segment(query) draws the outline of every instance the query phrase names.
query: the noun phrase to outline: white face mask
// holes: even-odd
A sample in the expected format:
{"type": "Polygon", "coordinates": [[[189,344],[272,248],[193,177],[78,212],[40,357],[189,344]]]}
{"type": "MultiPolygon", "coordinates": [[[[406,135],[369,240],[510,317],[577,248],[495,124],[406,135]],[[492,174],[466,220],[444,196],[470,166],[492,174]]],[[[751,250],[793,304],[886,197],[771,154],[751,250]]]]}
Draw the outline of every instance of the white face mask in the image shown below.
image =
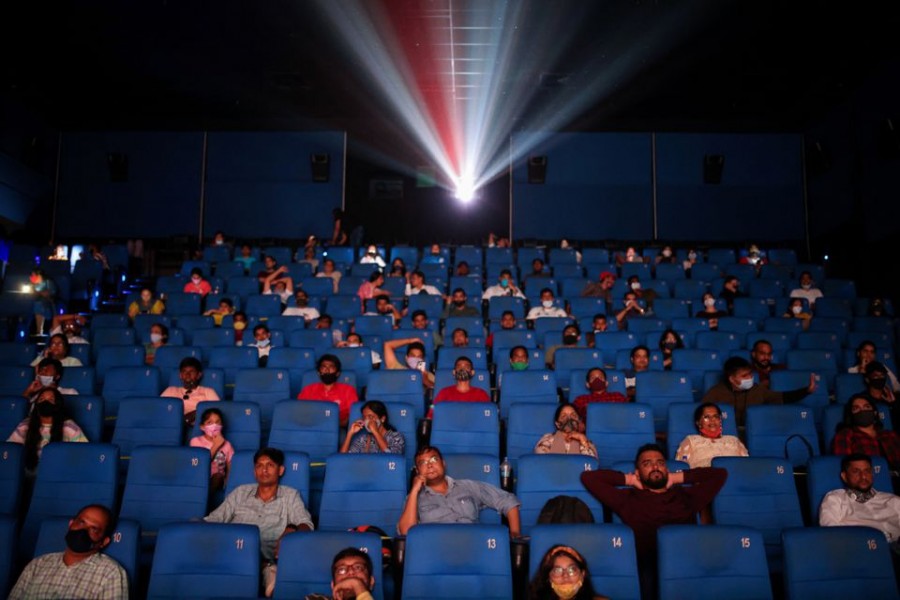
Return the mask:
{"type": "Polygon", "coordinates": [[[549,309],[553,307],[555,303],[551,300],[544,300],[543,302],[542,300],[542,305],[545,309],[549,309]]]}
{"type": "Polygon", "coordinates": [[[808,283],[806,284],[801,284],[801,288],[805,290],[807,290],[811,289],[812,285],[808,283]]]}
{"type": "Polygon", "coordinates": [[[641,285],[640,282],[633,282],[631,285],[631,289],[636,290],[637,290],[641,289],[641,285]]]}
{"type": "Polygon", "coordinates": [[[257,343],[258,347],[262,347],[263,348],[268,347],[270,343],[270,339],[261,339],[263,340],[258,340],[257,343]]]}
{"type": "Polygon", "coordinates": [[[714,307],[716,302],[717,301],[713,298],[708,298],[704,300],[704,305],[707,307],[714,307]]]}
{"type": "Polygon", "coordinates": [[[191,278],[191,281],[195,284],[199,284],[201,280],[202,279],[198,276],[195,276],[191,278]]]}
{"type": "Polygon", "coordinates": [[[49,376],[39,375],[38,379],[43,387],[51,387],[54,383],[54,376],[49,376]]]}
{"type": "Polygon", "coordinates": [[[349,343],[348,342],[347,347],[353,348],[360,347],[360,344],[358,343],[349,343]]]}
{"type": "Polygon", "coordinates": [[[667,249],[664,249],[662,252],[663,257],[667,257],[665,258],[671,257],[672,253],[671,250],[667,249]]]}
{"type": "Polygon", "coordinates": [[[754,384],[752,377],[741,380],[738,387],[740,390],[744,391],[748,390],[752,388],[754,384]]]}
{"type": "Polygon", "coordinates": [[[793,306],[791,309],[793,313],[793,314],[797,315],[801,313],[803,308],[801,307],[803,306],[793,306]]]}
{"type": "Polygon", "coordinates": [[[161,342],[163,338],[164,337],[160,334],[156,333],[152,333],[151,332],[150,337],[151,342],[155,344],[161,342]]]}

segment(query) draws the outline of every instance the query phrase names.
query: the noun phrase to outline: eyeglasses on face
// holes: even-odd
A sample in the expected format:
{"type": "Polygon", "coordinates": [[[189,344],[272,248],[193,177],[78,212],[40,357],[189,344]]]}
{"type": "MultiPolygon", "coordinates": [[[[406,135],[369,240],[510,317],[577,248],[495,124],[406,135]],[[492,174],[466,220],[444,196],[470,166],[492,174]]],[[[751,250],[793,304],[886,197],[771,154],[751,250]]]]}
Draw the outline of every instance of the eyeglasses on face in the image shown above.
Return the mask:
{"type": "Polygon", "coordinates": [[[343,565],[336,567],[335,574],[340,576],[344,576],[351,572],[356,574],[360,574],[367,573],[368,570],[366,565],[361,562],[359,563],[355,563],[348,565],[343,565]]]}
{"type": "Polygon", "coordinates": [[[580,570],[577,566],[573,564],[566,568],[562,567],[553,567],[550,571],[550,577],[556,579],[560,579],[564,577],[574,577],[580,574],[580,570]]]}
{"type": "Polygon", "coordinates": [[[435,463],[438,461],[437,455],[434,455],[429,458],[420,460],[415,463],[418,468],[422,468],[435,463]]]}

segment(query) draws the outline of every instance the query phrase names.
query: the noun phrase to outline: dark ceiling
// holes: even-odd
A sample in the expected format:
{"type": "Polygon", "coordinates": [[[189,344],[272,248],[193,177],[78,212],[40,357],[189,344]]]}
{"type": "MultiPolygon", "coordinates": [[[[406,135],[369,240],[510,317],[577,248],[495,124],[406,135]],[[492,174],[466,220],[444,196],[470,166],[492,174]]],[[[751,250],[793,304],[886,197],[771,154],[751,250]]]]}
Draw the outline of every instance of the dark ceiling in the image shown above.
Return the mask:
{"type": "MultiPolygon", "coordinates": [[[[341,128],[360,141],[378,137],[384,127],[383,108],[371,97],[311,0],[112,0],[76,1],[6,0],[0,9],[3,51],[2,92],[25,103],[59,129],[272,129],[341,128]]],[[[617,58],[636,57],[607,93],[570,122],[573,129],[800,130],[849,95],[869,75],[898,57],[897,3],[762,1],[670,1],[530,0],[522,14],[532,28],[542,27],[542,18],[558,29],[562,53],[551,65],[515,64],[510,77],[535,85],[537,98],[571,92],[617,58]]],[[[380,0],[408,20],[448,4],[460,11],[500,0],[380,0]]]]}

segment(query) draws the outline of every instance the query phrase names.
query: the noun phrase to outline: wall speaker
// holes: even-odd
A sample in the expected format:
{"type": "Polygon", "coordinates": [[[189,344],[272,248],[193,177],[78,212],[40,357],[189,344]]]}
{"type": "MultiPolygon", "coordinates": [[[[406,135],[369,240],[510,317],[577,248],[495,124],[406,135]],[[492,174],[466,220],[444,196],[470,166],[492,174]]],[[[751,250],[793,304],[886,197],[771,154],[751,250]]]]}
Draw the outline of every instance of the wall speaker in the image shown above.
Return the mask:
{"type": "Polygon", "coordinates": [[[112,152],[107,155],[110,182],[127,182],[128,180],[129,162],[128,155],[123,153],[112,152]]]}
{"type": "Polygon", "coordinates": [[[314,153],[310,155],[310,160],[313,182],[320,183],[325,183],[329,181],[330,175],[330,156],[326,153],[314,153]]]}
{"type": "Polygon", "coordinates": [[[724,155],[715,154],[713,155],[705,155],[703,165],[703,179],[705,184],[720,184],[721,182],[725,159],[724,155]]]}
{"type": "Polygon", "coordinates": [[[529,156],[527,165],[528,175],[528,184],[545,184],[547,165],[548,160],[546,155],[539,156],[529,156]]]}

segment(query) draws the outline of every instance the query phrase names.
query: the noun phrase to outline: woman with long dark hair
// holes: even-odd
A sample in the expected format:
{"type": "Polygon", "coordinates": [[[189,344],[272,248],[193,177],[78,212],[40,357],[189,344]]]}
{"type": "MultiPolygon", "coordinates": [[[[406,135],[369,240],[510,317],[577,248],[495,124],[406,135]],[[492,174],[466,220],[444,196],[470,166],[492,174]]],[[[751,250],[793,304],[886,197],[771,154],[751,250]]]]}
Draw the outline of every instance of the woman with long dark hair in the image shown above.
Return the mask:
{"type": "Polygon", "coordinates": [[[361,410],[362,418],[350,424],[344,441],[340,449],[340,453],[384,453],[403,454],[405,450],[405,439],[402,433],[398,432],[389,422],[387,409],[384,403],[376,400],[370,400],[363,405],[361,410]]]}
{"type": "Polygon", "coordinates": [[[543,557],[537,572],[529,585],[527,600],[600,600],[606,598],[595,593],[586,562],[578,551],[571,547],[563,545],[557,545],[550,548],[543,557]]]}
{"type": "Polygon", "coordinates": [[[6,441],[24,445],[24,459],[26,474],[35,475],[43,447],[52,442],[87,442],[88,440],[78,425],[72,420],[66,418],[63,396],[56,388],[43,388],[37,394],[31,415],[19,424],[6,441]]]}

